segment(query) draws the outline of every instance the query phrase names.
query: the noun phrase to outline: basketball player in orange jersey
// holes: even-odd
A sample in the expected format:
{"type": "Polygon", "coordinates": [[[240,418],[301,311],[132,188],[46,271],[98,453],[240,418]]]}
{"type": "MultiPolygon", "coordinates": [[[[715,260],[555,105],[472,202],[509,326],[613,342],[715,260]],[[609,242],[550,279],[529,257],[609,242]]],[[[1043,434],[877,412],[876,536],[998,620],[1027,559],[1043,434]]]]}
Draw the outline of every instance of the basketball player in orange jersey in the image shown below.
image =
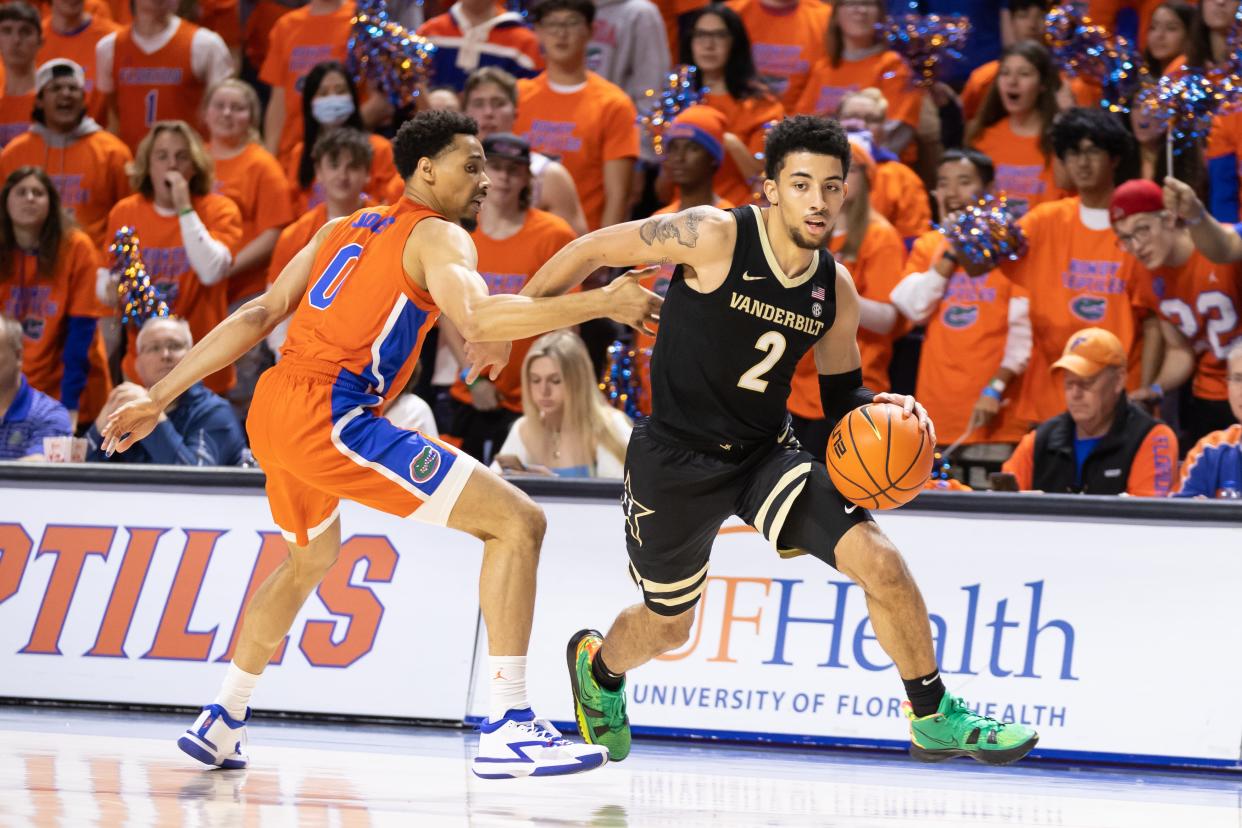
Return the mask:
{"type": "Polygon", "coordinates": [[[238,646],[220,693],[178,742],[183,751],[207,765],[234,769],[247,765],[245,725],[252,688],[304,602],[336,560],[340,547],[339,500],[346,498],[383,511],[465,531],[485,541],[479,591],[490,646],[491,712],[484,724],[473,772],[486,778],[573,773],[603,764],[607,753],[602,747],[572,744],[530,710],[525,688],[525,658],[532,619],[536,563],[546,520],[531,499],[452,447],[396,427],[377,413],[386,400],[405,390],[426,333],[443,311],[469,342],[511,340],[605,316],[635,326],[654,319],[660,300],[628,276],[600,290],[549,299],[487,294],[469,234],[489,185],[473,119],[452,111],[427,111],[402,126],[395,139],[397,165],[407,187],[394,206],[367,208],[327,224],[292,260],[268,292],[242,306],[196,346],[168,376],[112,416],[104,429],[105,449],[123,451],[150,433],[164,408],[197,381],[239,358],[292,313],[282,360],[260,378],[247,424],[252,448],[267,476],[267,492],[275,521],[290,544],[290,556],[259,588],[246,611],[238,646]]]}
{"type": "Polygon", "coordinates": [[[567,653],[579,728],[586,741],[607,746],[612,760],[624,759],[631,746],[624,691],[624,673],[688,641],[697,602],[705,586],[711,546],[723,521],[735,513],[757,529],[780,555],[810,554],[852,578],[865,592],[875,634],[905,683],[915,758],[933,762],[965,754],[989,763],[1007,763],[1025,756],[1038,740],[1032,729],[975,715],[961,699],[946,692],[937,668],[926,605],[899,552],[861,508],[841,497],[824,468],[792,439],[786,406],[795,367],[809,349],[816,358],[824,412],[834,420],[871,401],[901,405],[905,416],[917,416],[933,443],[936,436],[924,409],[910,396],[872,393],[863,384],[858,343],[859,299],[850,275],[826,250],[845,195],[852,150],[839,123],[818,117],[793,116],[774,127],[766,137],[764,193],[772,207],[745,206],[726,211],[706,206],[599,230],[568,244],[539,271],[523,293],[530,296],[560,295],[598,267],[662,262],[677,265],[666,293],[652,364],[652,416],[635,427],[628,448],[623,479],[630,572],[644,601],[621,612],[606,637],[593,630],[581,630],[570,641],[567,653]]]}

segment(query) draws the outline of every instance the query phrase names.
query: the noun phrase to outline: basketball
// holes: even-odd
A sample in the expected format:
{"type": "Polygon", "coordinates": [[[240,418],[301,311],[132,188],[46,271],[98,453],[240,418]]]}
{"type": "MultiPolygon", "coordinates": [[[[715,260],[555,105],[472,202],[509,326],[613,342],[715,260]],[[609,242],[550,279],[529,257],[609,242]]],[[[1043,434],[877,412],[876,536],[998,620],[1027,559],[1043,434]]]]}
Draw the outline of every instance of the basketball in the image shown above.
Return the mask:
{"type": "Polygon", "coordinates": [[[921,491],[931,472],[935,449],[915,415],[903,417],[903,408],[889,403],[873,403],[854,409],[838,422],[829,438],[826,456],[829,475],[837,490],[848,500],[867,509],[880,510],[896,508],[910,501],[921,491]]]}

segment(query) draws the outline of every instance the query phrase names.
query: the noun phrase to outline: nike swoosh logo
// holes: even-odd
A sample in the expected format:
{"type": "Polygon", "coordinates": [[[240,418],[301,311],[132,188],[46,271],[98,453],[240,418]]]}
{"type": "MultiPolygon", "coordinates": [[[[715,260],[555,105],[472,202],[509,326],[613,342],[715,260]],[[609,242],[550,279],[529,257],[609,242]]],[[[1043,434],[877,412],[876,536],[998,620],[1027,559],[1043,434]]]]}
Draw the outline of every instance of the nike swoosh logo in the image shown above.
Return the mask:
{"type": "Polygon", "coordinates": [[[852,504],[843,508],[846,514],[851,514],[858,508],[856,504],[852,504]]]}
{"type": "Polygon", "coordinates": [[[762,280],[768,277],[764,276],[752,276],[745,272],[742,276],[743,281],[751,281],[762,280]]]}
{"type": "Polygon", "coordinates": [[[925,679],[920,682],[924,686],[928,686],[939,678],[939,674],[938,673],[929,679],[925,679]]]}

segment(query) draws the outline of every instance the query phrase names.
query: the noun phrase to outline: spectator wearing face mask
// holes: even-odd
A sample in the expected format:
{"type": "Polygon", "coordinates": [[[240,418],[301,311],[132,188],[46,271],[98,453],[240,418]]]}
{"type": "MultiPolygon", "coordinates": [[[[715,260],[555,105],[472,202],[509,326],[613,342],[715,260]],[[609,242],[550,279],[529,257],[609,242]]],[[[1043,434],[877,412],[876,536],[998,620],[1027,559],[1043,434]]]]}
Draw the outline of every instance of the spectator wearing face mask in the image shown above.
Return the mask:
{"type": "MultiPolygon", "coordinates": [[[[346,68],[340,63],[329,62],[316,65],[306,76],[302,91],[303,125],[303,141],[295,143],[286,163],[285,172],[294,189],[294,213],[299,216],[319,204],[323,198],[322,190],[314,183],[315,167],[312,149],[320,136],[333,130],[348,127],[361,131],[365,129],[358,107],[357,89],[346,68]]],[[[378,203],[400,179],[396,170],[391,143],[380,135],[367,133],[373,149],[370,175],[364,192],[378,203]]]]}

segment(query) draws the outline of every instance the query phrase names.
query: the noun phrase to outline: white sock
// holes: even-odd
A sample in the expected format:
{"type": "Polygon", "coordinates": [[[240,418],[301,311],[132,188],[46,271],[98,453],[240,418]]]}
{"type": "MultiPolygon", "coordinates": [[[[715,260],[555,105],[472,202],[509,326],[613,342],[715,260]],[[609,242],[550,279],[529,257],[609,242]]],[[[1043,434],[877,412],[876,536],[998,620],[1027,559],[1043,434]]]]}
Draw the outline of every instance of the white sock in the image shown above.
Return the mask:
{"type": "Polygon", "coordinates": [[[225,678],[213,703],[221,705],[232,718],[241,721],[245,719],[246,709],[249,704],[255,685],[261,676],[243,671],[234,663],[230,662],[225,678]]]}
{"type": "Polygon", "coordinates": [[[525,656],[489,656],[490,696],[489,720],[496,721],[504,717],[508,710],[529,708],[525,678],[527,660],[525,656]]]}

